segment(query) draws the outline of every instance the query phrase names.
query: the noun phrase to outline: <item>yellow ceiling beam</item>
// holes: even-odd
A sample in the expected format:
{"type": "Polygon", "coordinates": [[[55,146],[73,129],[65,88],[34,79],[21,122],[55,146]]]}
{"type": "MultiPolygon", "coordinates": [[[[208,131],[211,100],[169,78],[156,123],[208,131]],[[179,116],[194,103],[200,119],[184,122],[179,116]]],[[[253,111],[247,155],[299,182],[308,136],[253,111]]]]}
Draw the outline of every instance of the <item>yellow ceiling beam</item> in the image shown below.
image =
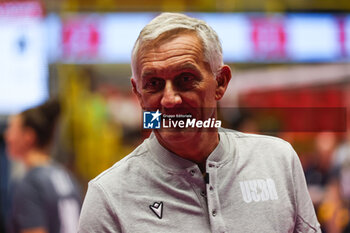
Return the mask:
{"type": "Polygon", "coordinates": [[[46,0],[46,5],[50,12],[50,7],[57,7],[64,11],[187,11],[228,12],[260,11],[267,12],[282,12],[287,10],[292,11],[338,11],[343,12],[350,11],[350,0],[337,0],[336,3],[332,0],[175,0],[109,0],[63,0],[59,1],[55,0],[46,0]]]}

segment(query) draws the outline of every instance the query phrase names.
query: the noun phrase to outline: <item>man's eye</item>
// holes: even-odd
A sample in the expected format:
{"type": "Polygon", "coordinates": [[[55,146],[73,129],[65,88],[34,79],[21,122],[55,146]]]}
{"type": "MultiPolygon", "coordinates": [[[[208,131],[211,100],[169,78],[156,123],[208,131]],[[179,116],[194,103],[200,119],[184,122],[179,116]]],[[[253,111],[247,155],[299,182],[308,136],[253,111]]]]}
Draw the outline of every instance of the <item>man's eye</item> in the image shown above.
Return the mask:
{"type": "Polygon", "coordinates": [[[164,85],[164,81],[160,79],[155,78],[151,78],[153,79],[148,80],[144,87],[146,89],[154,90],[158,90],[162,88],[164,85]]]}
{"type": "Polygon", "coordinates": [[[177,78],[177,83],[178,87],[183,89],[187,89],[191,88],[195,83],[196,81],[196,79],[194,75],[189,73],[184,73],[186,74],[182,74],[178,77],[177,78]]]}
{"type": "Polygon", "coordinates": [[[188,82],[192,80],[193,78],[194,77],[187,76],[183,76],[183,79],[182,77],[183,82],[188,82]]]}

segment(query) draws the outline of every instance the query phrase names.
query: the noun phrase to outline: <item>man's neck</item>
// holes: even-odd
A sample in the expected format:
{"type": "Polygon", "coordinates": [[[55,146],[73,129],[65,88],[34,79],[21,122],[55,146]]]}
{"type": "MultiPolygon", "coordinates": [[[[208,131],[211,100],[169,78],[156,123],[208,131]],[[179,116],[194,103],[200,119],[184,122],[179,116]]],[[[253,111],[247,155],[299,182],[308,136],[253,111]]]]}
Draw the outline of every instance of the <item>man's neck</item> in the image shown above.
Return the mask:
{"type": "Polygon", "coordinates": [[[203,132],[199,136],[193,137],[188,140],[179,142],[165,141],[158,135],[156,134],[159,143],[164,147],[175,154],[183,158],[191,161],[197,163],[203,173],[205,170],[206,161],[208,157],[215,149],[219,143],[219,135],[217,131],[203,132]]]}
{"type": "Polygon", "coordinates": [[[33,149],[25,156],[24,162],[27,168],[31,168],[33,167],[46,165],[50,162],[50,158],[48,154],[43,150],[39,150],[33,149]]]}

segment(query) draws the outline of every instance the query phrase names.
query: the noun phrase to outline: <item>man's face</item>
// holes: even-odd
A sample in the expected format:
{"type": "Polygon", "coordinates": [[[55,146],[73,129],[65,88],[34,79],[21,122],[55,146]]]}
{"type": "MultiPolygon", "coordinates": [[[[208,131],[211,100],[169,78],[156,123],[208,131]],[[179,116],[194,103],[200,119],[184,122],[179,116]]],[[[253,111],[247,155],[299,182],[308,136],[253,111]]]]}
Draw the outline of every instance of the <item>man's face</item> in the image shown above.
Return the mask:
{"type": "Polygon", "coordinates": [[[14,116],[10,119],[8,127],[5,133],[6,148],[8,153],[15,159],[19,159],[27,153],[30,147],[29,137],[29,133],[28,130],[23,127],[22,123],[22,119],[20,115],[15,115],[17,116],[14,116]]]}
{"type": "MultiPolygon", "coordinates": [[[[203,61],[204,59],[202,44],[194,32],[187,32],[162,42],[155,47],[146,46],[140,50],[137,62],[137,78],[132,79],[134,90],[138,97],[141,105],[144,110],[154,110],[159,109],[161,113],[170,115],[175,114],[190,114],[196,118],[205,120],[210,117],[215,117],[216,112],[217,100],[216,96],[217,82],[212,72],[208,63],[203,61]]],[[[177,131],[177,135],[173,134],[172,140],[186,135],[180,136],[181,132],[177,131]]],[[[160,132],[164,137],[167,132],[160,132]]]]}

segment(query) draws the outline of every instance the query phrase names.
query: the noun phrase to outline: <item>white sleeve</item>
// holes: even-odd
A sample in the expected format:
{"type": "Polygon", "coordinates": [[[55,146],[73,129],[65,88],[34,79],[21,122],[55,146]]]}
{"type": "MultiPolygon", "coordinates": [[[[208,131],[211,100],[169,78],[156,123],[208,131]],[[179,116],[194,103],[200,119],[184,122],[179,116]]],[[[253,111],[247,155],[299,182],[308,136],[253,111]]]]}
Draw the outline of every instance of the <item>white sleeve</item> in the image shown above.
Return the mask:
{"type": "Polygon", "coordinates": [[[300,162],[299,158],[292,147],[292,171],[294,180],[294,191],[296,199],[296,211],[297,209],[296,217],[296,221],[294,231],[296,233],[321,233],[320,225],[318,222],[310,195],[308,191],[304,173],[300,162]]]}
{"type": "Polygon", "coordinates": [[[84,200],[81,212],[78,229],[78,233],[89,233],[96,232],[111,233],[115,233],[122,232],[120,226],[119,221],[115,212],[111,207],[109,200],[107,195],[99,184],[95,182],[90,182],[87,193],[84,200]]]}

